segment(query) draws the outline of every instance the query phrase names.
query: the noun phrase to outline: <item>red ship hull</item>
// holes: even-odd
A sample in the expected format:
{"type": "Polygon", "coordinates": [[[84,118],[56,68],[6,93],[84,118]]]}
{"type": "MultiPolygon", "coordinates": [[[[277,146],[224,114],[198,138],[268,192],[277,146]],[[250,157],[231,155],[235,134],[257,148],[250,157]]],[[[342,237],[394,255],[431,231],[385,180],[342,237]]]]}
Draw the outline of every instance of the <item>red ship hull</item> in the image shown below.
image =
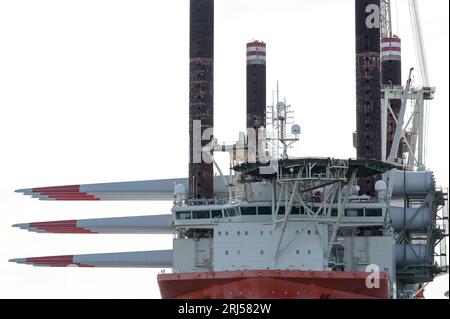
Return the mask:
{"type": "Polygon", "coordinates": [[[379,273],[379,287],[370,289],[366,285],[366,279],[369,274],[360,272],[297,271],[293,270],[247,270],[243,271],[233,271],[165,274],[158,274],[158,282],[162,298],[167,299],[390,299],[389,279],[387,273],[379,273]]]}

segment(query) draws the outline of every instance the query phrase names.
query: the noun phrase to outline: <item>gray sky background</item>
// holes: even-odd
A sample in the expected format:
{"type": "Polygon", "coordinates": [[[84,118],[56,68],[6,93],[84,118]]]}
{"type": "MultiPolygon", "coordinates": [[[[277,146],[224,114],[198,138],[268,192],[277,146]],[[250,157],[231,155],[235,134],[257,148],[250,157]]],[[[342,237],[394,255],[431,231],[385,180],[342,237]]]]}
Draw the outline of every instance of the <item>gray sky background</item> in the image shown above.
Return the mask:
{"type": "MultiPolygon", "coordinates": [[[[7,263],[8,258],[67,254],[165,249],[171,248],[171,236],[105,235],[49,235],[28,233],[10,227],[12,223],[51,220],[168,213],[172,203],[133,202],[41,202],[13,193],[18,188],[71,184],[153,179],[186,176],[188,157],[188,66],[189,0],[148,1],[90,0],[66,1],[5,1],[1,0],[0,8],[0,297],[160,298],[155,276],[159,270],[135,269],[113,269],[35,268],[7,263]]],[[[245,128],[245,43],[252,39],[264,40],[268,45],[268,89],[274,88],[277,79],[281,81],[281,92],[294,107],[297,122],[302,126],[301,140],[290,154],[300,156],[355,157],[351,134],[355,130],[354,1],[244,0],[216,0],[215,45],[215,135],[222,141],[234,141],[245,128]]],[[[431,111],[427,166],[435,171],[438,184],[448,186],[449,33],[449,2],[445,0],[419,0],[431,80],[438,89],[431,111]]],[[[406,0],[396,0],[398,31],[403,40],[403,71],[405,80],[409,67],[416,65],[406,0]]]]}

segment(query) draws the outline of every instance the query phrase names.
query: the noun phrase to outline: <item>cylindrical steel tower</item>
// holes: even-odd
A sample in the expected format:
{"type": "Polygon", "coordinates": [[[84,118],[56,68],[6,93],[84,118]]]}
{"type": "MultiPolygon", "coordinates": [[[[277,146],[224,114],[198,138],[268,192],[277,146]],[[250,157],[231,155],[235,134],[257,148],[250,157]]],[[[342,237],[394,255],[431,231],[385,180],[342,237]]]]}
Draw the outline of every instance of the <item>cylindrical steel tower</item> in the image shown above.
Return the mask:
{"type": "MultiPolygon", "coordinates": [[[[253,129],[255,133],[255,146],[259,146],[261,138],[260,133],[261,135],[260,129],[266,127],[266,44],[263,42],[257,41],[253,41],[247,44],[247,129],[253,129]]],[[[259,150],[257,147],[255,155],[257,160],[259,156],[258,152],[259,150]]],[[[254,157],[252,155],[249,159],[254,157]]]]}
{"type": "MultiPolygon", "coordinates": [[[[383,38],[381,41],[382,84],[386,86],[402,86],[401,63],[401,40],[397,37],[390,37],[388,38],[383,38]]],[[[387,129],[387,143],[386,147],[388,155],[391,149],[396,128],[396,123],[390,111],[388,112],[387,129]]],[[[401,106],[401,99],[391,101],[391,108],[397,119],[399,115],[401,106]]],[[[399,150],[398,156],[401,156],[401,150],[399,150]]]]}
{"type": "Polygon", "coordinates": [[[213,127],[213,67],[214,45],[214,0],[190,0],[190,45],[189,118],[190,144],[189,183],[189,198],[214,198],[213,183],[213,163],[206,163],[199,155],[200,148],[208,144],[214,138],[210,135],[206,140],[198,141],[208,129],[212,131],[213,127]],[[195,128],[200,125],[200,130],[195,128]]]}
{"type": "Polygon", "coordinates": [[[247,128],[252,128],[256,130],[266,125],[266,46],[265,42],[253,41],[247,44],[247,128]]]}
{"type": "MultiPolygon", "coordinates": [[[[357,116],[357,157],[360,159],[381,159],[381,87],[380,54],[380,0],[355,0],[356,32],[356,88],[357,108],[356,112],[357,116]]],[[[380,177],[371,177],[373,178],[361,179],[358,182],[362,194],[375,196],[375,192],[374,188],[375,182],[380,177]]]]}

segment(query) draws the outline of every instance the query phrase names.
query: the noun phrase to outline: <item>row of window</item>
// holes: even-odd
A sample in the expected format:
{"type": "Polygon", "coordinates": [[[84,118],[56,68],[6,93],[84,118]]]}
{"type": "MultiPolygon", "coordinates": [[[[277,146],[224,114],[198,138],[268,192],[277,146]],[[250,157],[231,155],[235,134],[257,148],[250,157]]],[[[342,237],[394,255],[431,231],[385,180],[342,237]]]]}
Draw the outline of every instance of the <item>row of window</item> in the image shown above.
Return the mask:
{"type": "MultiPolygon", "coordinates": [[[[242,232],[240,231],[236,231],[236,235],[240,237],[242,233],[244,236],[248,236],[249,234],[250,233],[246,230],[242,232]]],[[[217,233],[218,236],[222,236],[222,234],[225,236],[229,236],[231,232],[227,231],[223,231],[225,232],[219,231],[217,233]]],[[[311,235],[313,232],[311,230],[307,230],[305,233],[309,235],[311,235]]],[[[262,237],[264,235],[264,231],[262,230],[261,229],[259,233],[262,237]]],[[[268,233],[271,237],[273,235],[273,231],[269,231],[268,233]]],[[[316,229],[313,234],[318,235],[319,233],[316,229]]],[[[300,230],[296,230],[296,235],[300,234],[300,230]]]]}
{"type": "Polygon", "coordinates": [[[176,219],[178,220],[201,219],[221,218],[228,217],[233,217],[238,215],[238,208],[228,208],[226,209],[222,210],[218,210],[190,211],[184,211],[176,212],[176,219]]]}
{"type": "MultiPolygon", "coordinates": [[[[230,255],[230,251],[229,250],[225,250],[225,255],[228,256],[230,255]]],[[[240,256],[242,251],[238,250],[236,251],[236,255],[240,256]]],[[[259,254],[262,256],[264,255],[264,250],[260,250],[259,254]]],[[[296,255],[299,255],[300,254],[300,250],[297,249],[296,251],[296,255]]],[[[311,250],[307,250],[307,254],[309,255],[311,254],[311,250]]]]}
{"type": "MultiPolygon", "coordinates": [[[[240,231],[236,231],[236,235],[239,236],[241,236],[241,232],[244,236],[248,236],[249,234],[250,233],[246,230],[242,232],[240,231]]],[[[222,236],[223,233],[224,236],[228,236],[230,235],[229,231],[225,231],[222,233],[222,231],[218,231],[217,234],[218,236],[222,236]]],[[[262,230],[260,230],[260,235],[262,236],[264,235],[264,231],[262,230]]],[[[270,231],[268,232],[270,236],[273,235],[273,231],[270,231]]]]}
{"type": "MultiPolygon", "coordinates": [[[[382,209],[374,209],[368,208],[362,209],[358,209],[348,208],[350,209],[345,209],[344,215],[347,217],[382,217],[382,209]]],[[[334,213],[332,209],[332,216],[337,216],[337,210],[333,210],[335,211],[334,213]]]]}
{"type": "MultiPolygon", "coordinates": [[[[267,206],[259,207],[246,207],[234,207],[221,210],[188,211],[176,212],[176,219],[179,220],[220,218],[232,217],[240,215],[244,216],[267,215],[272,215],[272,208],[267,206]]],[[[382,209],[362,208],[358,209],[354,208],[345,209],[344,215],[348,217],[382,217],[382,209]]],[[[291,211],[291,215],[305,215],[304,207],[293,207],[291,211]]],[[[278,215],[285,215],[285,207],[279,207],[278,215]]],[[[331,209],[331,216],[336,217],[338,213],[337,209],[331,209]]],[[[315,213],[319,210],[316,206],[310,209],[315,213]]]]}

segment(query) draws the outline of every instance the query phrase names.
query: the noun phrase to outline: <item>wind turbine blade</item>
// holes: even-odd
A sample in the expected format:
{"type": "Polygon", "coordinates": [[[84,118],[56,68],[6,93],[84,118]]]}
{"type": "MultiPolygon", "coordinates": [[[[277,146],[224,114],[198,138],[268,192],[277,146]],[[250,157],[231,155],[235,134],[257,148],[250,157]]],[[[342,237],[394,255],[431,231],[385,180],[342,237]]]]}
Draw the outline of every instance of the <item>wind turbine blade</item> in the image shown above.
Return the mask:
{"type": "Polygon", "coordinates": [[[172,221],[172,214],[164,215],[140,216],[107,218],[72,220],[51,221],[47,222],[37,222],[17,224],[12,226],[33,232],[46,233],[82,233],[91,234],[96,233],[119,234],[173,234],[172,221]]]}
{"type": "Polygon", "coordinates": [[[93,254],[73,255],[51,256],[42,257],[20,258],[8,260],[11,262],[36,266],[63,267],[106,267],[129,268],[168,268],[172,267],[172,250],[163,250],[159,251],[148,251],[134,252],[112,253],[93,254]]]}

